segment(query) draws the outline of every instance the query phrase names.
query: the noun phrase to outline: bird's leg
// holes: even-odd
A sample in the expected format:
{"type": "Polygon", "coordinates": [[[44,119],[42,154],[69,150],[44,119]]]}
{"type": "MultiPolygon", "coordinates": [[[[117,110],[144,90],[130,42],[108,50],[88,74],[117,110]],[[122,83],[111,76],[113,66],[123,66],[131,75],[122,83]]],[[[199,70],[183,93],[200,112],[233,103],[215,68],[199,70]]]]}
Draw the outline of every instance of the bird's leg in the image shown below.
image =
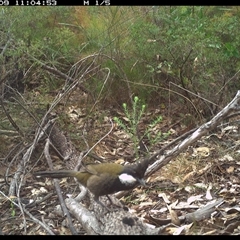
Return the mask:
{"type": "Polygon", "coordinates": [[[110,204],[114,205],[113,201],[112,200],[109,196],[110,195],[106,195],[106,196],[108,199],[110,203],[110,204]]]}
{"type": "Polygon", "coordinates": [[[113,202],[113,200],[109,197],[111,196],[107,195],[106,196],[112,205],[115,206],[119,208],[124,208],[122,209],[127,210],[125,209],[126,207],[121,204],[121,205],[118,204],[113,202]]]}
{"type": "Polygon", "coordinates": [[[106,209],[110,212],[113,210],[110,209],[104,204],[99,200],[99,197],[94,197],[94,201],[100,205],[104,208],[106,209]]]}

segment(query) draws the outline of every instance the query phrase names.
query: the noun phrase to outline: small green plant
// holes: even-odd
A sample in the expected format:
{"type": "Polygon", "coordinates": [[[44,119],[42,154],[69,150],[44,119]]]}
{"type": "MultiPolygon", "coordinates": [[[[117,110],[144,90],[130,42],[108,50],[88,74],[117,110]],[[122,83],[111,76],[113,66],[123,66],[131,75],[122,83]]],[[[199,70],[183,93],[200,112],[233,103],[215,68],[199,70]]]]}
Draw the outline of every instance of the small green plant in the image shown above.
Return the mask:
{"type": "Polygon", "coordinates": [[[10,204],[11,208],[11,216],[14,217],[15,215],[16,214],[14,205],[12,201],[11,202],[10,204]]]}
{"type": "Polygon", "coordinates": [[[141,148],[139,152],[139,149],[141,144],[144,137],[147,137],[149,144],[148,148],[151,148],[160,140],[168,136],[170,134],[168,133],[164,134],[160,131],[154,136],[153,137],[152,131],[155,126],[162,121],[162,117],[160,116],[159,116],[149,124],[143,134],[139,134],[138,126],[140,122],[146,108],[146,105],[141,103],[140,99],[136,96],[135,96],[133,100],[132,109],[130,110],[125,102],[124,104],[123,102],[123,110],[128,123],[125,123],[120,119],[118,117],[114,117],[114,121],[129,135],[133,143],[134,147],[134,151],[136,154],[136,158],[139,158],[139,154],[141,153],[141,148]]]}

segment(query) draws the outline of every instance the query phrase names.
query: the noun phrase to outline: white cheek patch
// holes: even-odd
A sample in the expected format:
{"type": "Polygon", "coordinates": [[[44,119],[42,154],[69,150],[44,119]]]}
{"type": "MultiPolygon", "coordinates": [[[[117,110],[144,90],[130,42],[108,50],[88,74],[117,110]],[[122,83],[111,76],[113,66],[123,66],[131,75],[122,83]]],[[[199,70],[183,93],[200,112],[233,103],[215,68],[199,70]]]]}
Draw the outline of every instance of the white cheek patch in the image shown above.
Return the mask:
{"type": "Polygon", "coordinates": [[[137,181],[134,177],[128,174],[124,173],[120,175],[119,174],[119,178],[120,182],[126,185],[132,185],[136,183],[137,181]]]}

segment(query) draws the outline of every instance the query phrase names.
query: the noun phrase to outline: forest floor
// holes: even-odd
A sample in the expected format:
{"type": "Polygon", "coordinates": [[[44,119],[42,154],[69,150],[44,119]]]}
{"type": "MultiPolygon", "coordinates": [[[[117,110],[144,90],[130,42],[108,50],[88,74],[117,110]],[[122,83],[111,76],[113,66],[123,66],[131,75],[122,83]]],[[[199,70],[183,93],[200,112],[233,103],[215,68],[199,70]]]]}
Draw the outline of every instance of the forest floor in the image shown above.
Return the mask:
{"type": "MultiPolygon", "coordinates": [[[[173,235],[183,234],[190,235],[240,234],[240,228],[240,164],[238,160],[240,152],[239,147],[239,127],[236,121],[223,124],[188,148],[169,163],[146,179],[147,187],[138,187],[120,200],[147,223],[155,227],[163,226],[168,220],[176,225],[166,230],[166,234],[173,235]],[[224,199],[211,215],[204,218],[190,223],[184,222],[178,222],[178,218],[202,208],[218,199],[224,199]]],[[[32,178],[31,172],[48,168],[46,161],[42,156],[36,163],[33,158],[28,169],[32,169],[25,177],[24,185],[21,189],[21,196],[25,199],[33,199],[40,191],[44,194],[50,194],[48,199],[29,210],[33,216],[46,222],[56,234],[71,234],[65,223],[65,218],[57,216],[53,211],[58,201],[51,179],[41,183],[32,178]]],[[[131,137],[115,124],[112,131],[94,148],[94,153],[106,161],[121,163],[126,161],[134,163],[134,149],[131,137]]],[[[13,204],[0,194],[0,225],[2,233],[7,235],[24,234],[47,234],[44,230],[27,216],[23,217],[21,211],[13,204]]],[[[112,116],[109,110],[95,112],[94,119],[88,129],[86,140],[90,146],[107,133],[110,128],[109,120],[115,116],[116,112],[112,116]]],[[[169,137],[154,145],[150,152],[157,151],[174,139],[186,128],[180,123],[169,128],[170,119],[163,115],[163,121],[152,130],[153,135],[160,131],[162,132],[171,131],[169,137]]],[[[81,133],[84,124],[78,109],[71,108],[66,114],[69,122],[72,126],[72,131],[68,134],[78,150],[84,149],[83,138],[77,138],[76,132],[81,133]]],[[[1,161],[0,183],[2,192],[8,195],[9,186],[3,176],[7,169],[12,173],[16,169],[13,163],[1,161]]],[[[162,110],[155,109],[144,115],[139,125],[143,132],[155,115],[158,116],[162,110]]],[[[60,182],[64,196],[70,192],[76,190],[75,185],[65,179],[60,182]]],[[[53,156],[54,167],[64,167],[62,161],[53,156]]],[[[119,112],[118,116],[124,118],[124,114],[119,112]]]]}

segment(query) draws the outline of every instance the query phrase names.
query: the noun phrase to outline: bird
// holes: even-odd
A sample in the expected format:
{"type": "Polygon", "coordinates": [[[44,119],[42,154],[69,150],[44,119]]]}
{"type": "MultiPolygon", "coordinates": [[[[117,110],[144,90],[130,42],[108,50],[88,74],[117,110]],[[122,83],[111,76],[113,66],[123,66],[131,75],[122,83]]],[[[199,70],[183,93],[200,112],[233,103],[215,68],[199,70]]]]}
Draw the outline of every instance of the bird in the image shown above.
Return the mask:
{"type": "Polygon", "coordinates": [[[148,166],[148,159],[144,159],[139,161],[134,164],[123,165],[115,163],[107,163],[91,164],[87,165],[79,171],[71,170],[64,170],[42,171],[34,172],[33,175],[37,178],[47,177],[48,178],[59,178],[72,177],[76,178],[78,182],[89,190],[93,194],[93,198],[96,202],[109,210],[99,199],[98,197],[106,195],[110,201],[109,195],[121,191],[134,189],[136,187],[140,185],[146,186],[144,179],[144,175],[148,166]]]}

